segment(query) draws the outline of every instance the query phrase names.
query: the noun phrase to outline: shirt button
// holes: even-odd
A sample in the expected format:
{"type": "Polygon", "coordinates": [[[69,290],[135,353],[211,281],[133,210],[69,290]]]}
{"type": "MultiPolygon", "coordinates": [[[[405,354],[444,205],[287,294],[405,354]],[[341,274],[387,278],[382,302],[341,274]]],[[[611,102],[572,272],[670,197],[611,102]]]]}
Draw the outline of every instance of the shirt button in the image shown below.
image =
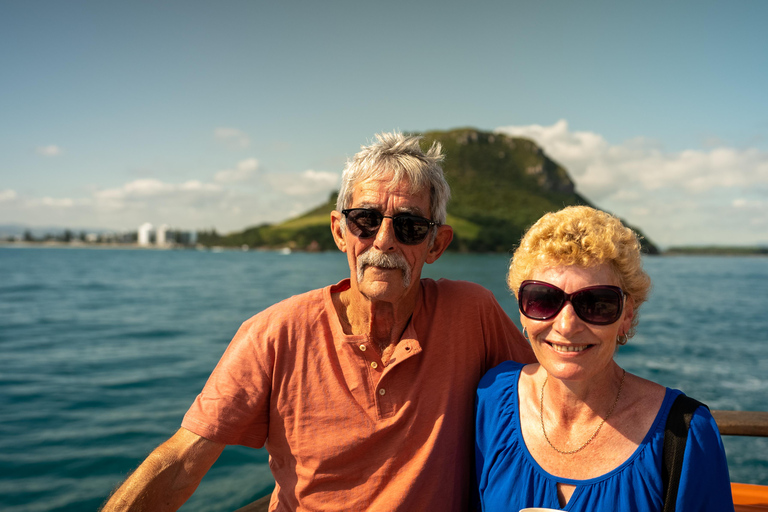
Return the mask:
{"type": "Polygon", "coordinates": [[[367,346],[363,344],[362,343],[359,347],[360,350],[364,352],[365,351],[366,351],[367,346]]]}
{"type": "Polygon", "coordinates": [[[379,394],[383,396],[384,395],[386,394],[386,390],[384,388],[380,388],[382,389],[379,389],[379,394]]]}
{"type": "Polygon", "coordinates": [[[375,362],[371,362],[371,366],[374,370],[375,369],[378,367],[378,364],[374,361],[375,362]]]}

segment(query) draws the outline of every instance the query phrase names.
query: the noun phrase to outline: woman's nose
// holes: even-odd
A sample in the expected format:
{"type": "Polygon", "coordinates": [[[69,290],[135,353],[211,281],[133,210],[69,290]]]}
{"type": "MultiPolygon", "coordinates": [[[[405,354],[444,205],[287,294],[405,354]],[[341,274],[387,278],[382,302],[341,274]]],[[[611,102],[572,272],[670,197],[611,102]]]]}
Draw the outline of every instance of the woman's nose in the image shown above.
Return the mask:
{"type": "Polygon", "coordinates": [[[558,330],[561,334],[565,335],[570,332],[578,331],[583,325],[582,321],[576,313],[570,301],[567,301],[558,314],[555,321],[558,330]]]}

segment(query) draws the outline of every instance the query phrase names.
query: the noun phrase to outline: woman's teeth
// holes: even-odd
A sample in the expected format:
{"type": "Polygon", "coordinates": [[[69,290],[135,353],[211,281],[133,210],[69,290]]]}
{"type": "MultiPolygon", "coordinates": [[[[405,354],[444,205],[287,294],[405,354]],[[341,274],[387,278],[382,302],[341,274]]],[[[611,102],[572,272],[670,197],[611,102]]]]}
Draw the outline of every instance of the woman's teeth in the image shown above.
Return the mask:
{"type": "Polygon", "coordinates": [[[549,343],[549,344],[555,351],[562,352],[580,352],[586,350],[591,345],[560,345],[549,343]]]}

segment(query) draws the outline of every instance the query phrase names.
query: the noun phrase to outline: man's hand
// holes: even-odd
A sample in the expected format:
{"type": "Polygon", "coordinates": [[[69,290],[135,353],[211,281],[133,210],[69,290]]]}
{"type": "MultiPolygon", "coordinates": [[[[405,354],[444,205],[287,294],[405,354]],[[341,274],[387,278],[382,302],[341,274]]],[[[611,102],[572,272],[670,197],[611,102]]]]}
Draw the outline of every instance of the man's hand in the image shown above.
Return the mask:
{"type": "Polygon", "coordinates": [[[191,496],[204,476],[222,452],[226,445],[208,440],[181,427],[174,436],[154,450],[136,470],[112,495],[102,509],[102,512],[133,511],[175,511],[191,496]]]}

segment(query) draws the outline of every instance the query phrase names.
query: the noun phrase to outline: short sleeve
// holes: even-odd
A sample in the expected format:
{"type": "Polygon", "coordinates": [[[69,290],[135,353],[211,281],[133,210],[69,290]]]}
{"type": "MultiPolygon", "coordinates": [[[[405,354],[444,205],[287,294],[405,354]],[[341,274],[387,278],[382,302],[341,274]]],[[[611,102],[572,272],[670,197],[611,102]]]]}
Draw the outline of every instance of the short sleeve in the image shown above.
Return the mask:
{"type": "Polygon", "coordinates": [[[486,369],[492,368],[505,361],[510,360],[527,364],[536,362],[535,356],[528,342],[514,323],[509,317],[489,290],[484,290],[487,294],[485,302],[482,306],[482,310],[484,317],[483,328],[487,354],[486,369]]]}
{"type": "Polygon", "coordinates": [[[182,423],[183,427],[207,439],[226,444],[239,444],[259,449],[264,445],[268,434],[270,393],[271,383],[270,344],[266,339],[264,322],[258,314],[241,326],[203,388],[186,414],[182,423]]]}
{"type": "Polygon", "coordinates": [[[677,500],[677,510],[722,512],[733,511],[734,507],[725,452],[717,426],[709,410],[704,407],[699,407],[692,417],[685,453],[677,500]]]}
{"type": "Polygon", "coordinates": [[[489,443],[498,427],[496,424],[498,416],[497,411],[497,399],[494,395],[498,389],[492,386],[501,369],[497,367],[488,372],[481,380],[478,387],[475,403],[475,465],[477,481],[479,482],[485,466],[485,456],[490,450],[489,443]]]}
{"type": "Polygon", "coordinates": [[[511,361],[507,361],[492,369],[481,379],[477,389],[475,408],[475,482],[479,495],[483,495],[486,488],[490,463],[494,463],[494,459],[502,448],[498,443],[506,443],[515,444],[512,438],[513,419],[516,409],[517,394],[516,390],[519,373],[524,365],[511,361]]]}

